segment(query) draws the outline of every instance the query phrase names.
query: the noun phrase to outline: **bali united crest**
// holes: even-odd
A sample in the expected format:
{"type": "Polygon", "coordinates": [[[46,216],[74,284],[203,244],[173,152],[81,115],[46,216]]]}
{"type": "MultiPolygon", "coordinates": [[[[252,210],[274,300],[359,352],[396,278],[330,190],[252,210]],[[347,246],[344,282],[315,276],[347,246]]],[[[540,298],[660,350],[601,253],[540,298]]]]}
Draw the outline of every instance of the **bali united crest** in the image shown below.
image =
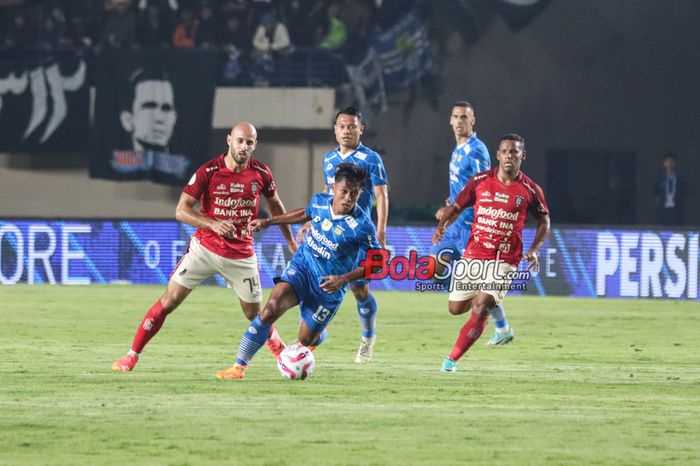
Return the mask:
{"type": "Polygon", "coordinates": [[[519,195],[516,195],[515,200],[515,205],[516,207],[520,207],[524,199],[524,197],[519,195]]]}
{"type": "Polygon", "coordinates": [[[253,194],[257,194],[259,187],[258,182],[256,181],[252,181],[251,184],[251,190],[253,194]]]}

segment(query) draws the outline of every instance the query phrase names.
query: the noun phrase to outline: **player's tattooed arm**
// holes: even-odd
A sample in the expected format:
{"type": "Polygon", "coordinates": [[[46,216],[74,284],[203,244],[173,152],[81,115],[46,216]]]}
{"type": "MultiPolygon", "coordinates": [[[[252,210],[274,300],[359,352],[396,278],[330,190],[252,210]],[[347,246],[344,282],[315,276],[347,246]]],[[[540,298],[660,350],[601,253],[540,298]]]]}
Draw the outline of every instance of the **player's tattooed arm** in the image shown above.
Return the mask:
{"type": "MultiPolygon", "coordinates": [[[[282,215],[286,213],[284,205],[276,192],[272,197],[266,197],[266,199],[270,212],[273,217],[282,215]]],[[[291,230],[288,224],[280,224],[279,226],[281,231],[287,242],[289,251],[293,254],[297,251],[297,244],[294,240],[291,230]]]]}
{"type": "Polygon", "coordinates": [[[258,231],[271,225],[274,225],[287,224],[285,225],[302,223],[311,219],[306,212],[305,208],[300,208],[284,214],[263,219],[256,219],[250,222],[248,229],[251,231],[258,231]]]}
{"type": "Polygon", "coordinates": [[[235,228],[233,224],[230,220],[223,220],[207,217],[196,211],[195,206],[199,200],[183,192],[181,195],[176,208],[176,220],[198,228],[207,228],[222,236],[231,237],[235,236],[235,228]]]}
{"type": "Polygon", "coordinates": [[[386,230],[389,207],[389,203],[387,187],[386,185],[378,185],[373,188],[377,201],[377,229],[376,233],[377,239],[382,248],[386,248],[386,230]]]}
{"type": "Polygon", "coordinates": [[[550,232],[550,219],[549,215],[542,215],[541,217],[537,217],[537,226],[534,238],[532,244],[528,250],[524,255],[525,260],[529,263],[527,270],[531,270],[536,273],[539,269],[538,253],[550,232]]]}

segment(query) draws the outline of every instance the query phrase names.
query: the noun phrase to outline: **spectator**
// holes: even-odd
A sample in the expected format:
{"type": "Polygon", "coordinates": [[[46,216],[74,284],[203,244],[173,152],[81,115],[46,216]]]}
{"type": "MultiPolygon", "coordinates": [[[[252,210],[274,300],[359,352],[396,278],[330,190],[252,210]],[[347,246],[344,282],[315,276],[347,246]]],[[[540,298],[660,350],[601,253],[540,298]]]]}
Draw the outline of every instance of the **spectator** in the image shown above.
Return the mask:
{"type": "Polygon", "coordinates": [[[314,14],[316,6],[319,2],[316,0],[291,0],[286,4],[285,11],[286,22],[289,26],[290,40],[295,46],[308,47],[314,45],[315,16],[314,14]]]}
{"type": "Polygon", "coordinates": [[[272,58],[289,50],[291,45],[287,28],[283,23],[279,22],[276,16],[271,13],[267,13],[262,17],[260,25],[256,29],[253,39],[253,45],[256,53],[264,58],[272,58]]]}
{"type": "Polygon", "coordinates": [[[66,35],[71,44],[78,46],[91,46],[97,42],[100,36],[101,26],[100,16],[104,13],[103,6],[93,0],[70,0],[65,3],[65,11],[67,19],[67,26],[66,35]]]}
{"type": "Polygon", "coordinates": [[[26,15],[23,11],[18,11],[12,18],[8,33],[5,38],[4,46],[13,49],[21,49],[33,46],[35,42],[35,34],[26,15]]]}
{"type": "Polygon", "coordinates": [[[91,46],[93,42],[85,16],[77,12],[76,14],[68,16],[68,22],[66,34],[66,39],[68,43],[74,46],[91,46]]]}
{"type": "Polygon", "coordinates": [[[200,22],[195,35],[195,44],[199,47],[209,48],[217,46],[221,42],[223,31],[223,27],[219,16],[215,14],[213,6],[208,3],[204,3],[201,7],[199,12],[200,22]]]}
{"type": "Polygon", "coordinates": [[[374,28],[374,13],[371,5],[366,0],[344,0],[341,5],[339,15],[340,20],[346,25],[348,32],[348,37],[346,42],[345,53],[346,58],[349,63],[359,63],[365,56],[370,45],[371,38],[374,28]]]}
{"type": "Polygon", "coordinates": [[[227,19],[231,16],[237,16],[242,23],[245,30],[249,31],[253,29],[251,25],[252,11],[250,5],[249,0],[223,0],[220,7],[220,10],[222,17],[227,19]]]}
{"type": "Polygon", "coordinates": [[[41,23],[37,37],[37,45],[44,50],[50,50],[65,43],[64,35],[62,33],[56,21],[53,16],[48,15],[43,18],[41,23]]]}
{"type": "Polygon", "coordinates": [[[249,53],[250,45],[250,39],[244,28],[243,23],[240,17],[236,15],[230,15],[226,21],[221,37],[221,45],[226,56],[225,59],[223,75],[224,82],[229,83],[236,81],[241,81],[241,74],[243,70],[243,64],[249,53]]]}
{"type": "Polygon", "coordinates": [[[120,48],[133,46],[136,42],[136,23],[134,15],[131,10],[132,6],[130,0],[109,0],[105,2],[104,7],[107,17],[102,33],[100,41],[100,45],[108,47],[120,48]]]}
{"type": "Polygon", "coordinates": [[[684,181],[677,171],[677,161],[675,153],[667,153],[662,158],[663,173],[659,177],[654,187],[654,191],[657,208],[657,223],[661,225],[683,225],[683,219],[684,181]]]}
{"type": "Polygon", "coordinates": [[[223,48],[226,53],[230,54],[235,52],[244,56],[248,54],[250,49],[250,41],[240,18],[236,15],[232,15],[226,20],[224,29],[221,35],[220,41],[223,48]]]}
{"type": "Polygon", "coordinates": [[[199,24],[199,20],[195,16],[192,10],[188,9],[182,9],[179,15],[180,19],[174,30],[172,41],[175,47],[188,48],[194,47],[195,43],[195,36],[199,24]]]}
{"type": "Polygon", "coordinates": [[[272,13],[267,13],[261,18],[261,22],[255,32],[253,39],[253,57],[255,64],[255,81],[257,85],[268,85],[275,71],[275,61],[280,61],[287,53],[291,51],[291,45],[287,28],[283,23],[279,22],[276,16],[272,13]]]}
{"type": "Polygon", "coordinates": [[[347,30],[346,26],[339,18],[340,6],[338,2],[333,1],[326,6],[327,33],[320,41],[319,46],[330,51],[340,51],[346,43],[347,37],[347,30]]]}
{"type": "Polygon", "coordinates": [[[173,29],[173,17],[175,10],[171,3],[157,2],[150,2],[140,1],[139,6],[138,35],[139,43],[144,46],[170,46],[173,29]]]}

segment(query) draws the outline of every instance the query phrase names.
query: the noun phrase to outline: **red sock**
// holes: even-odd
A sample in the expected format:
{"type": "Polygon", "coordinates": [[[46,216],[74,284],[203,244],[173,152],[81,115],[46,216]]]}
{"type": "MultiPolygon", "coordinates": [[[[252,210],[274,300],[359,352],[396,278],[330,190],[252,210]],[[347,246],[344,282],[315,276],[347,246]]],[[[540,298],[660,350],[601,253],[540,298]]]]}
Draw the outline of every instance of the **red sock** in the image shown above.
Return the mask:
{"type": "Polygon", "coordinates": [[[484,314],[472,312],[470,318],[460,331],[458,338],[452,350],[449,355],[450,358],[456,361],[476,342],[481,335],[486,325],[488,317],[488,313],[484,313],[484,314]]]}
{"type": "Polygon", "coordinates": [[[144,318],[135,335],[131,348],[135,353],[141,353],[143,349],[149,341],[161,328],[167,316],[167,312],[163,307],[159,299],[149,310],[144,317],[144,318]]]}
{"type": "Polygon", "coordinates": [[[268,337],[268,341],[282,340],[281,339],[279,335],[274,326],[275,325],[271,325],[270,328],[270,332],[268,337]]]}

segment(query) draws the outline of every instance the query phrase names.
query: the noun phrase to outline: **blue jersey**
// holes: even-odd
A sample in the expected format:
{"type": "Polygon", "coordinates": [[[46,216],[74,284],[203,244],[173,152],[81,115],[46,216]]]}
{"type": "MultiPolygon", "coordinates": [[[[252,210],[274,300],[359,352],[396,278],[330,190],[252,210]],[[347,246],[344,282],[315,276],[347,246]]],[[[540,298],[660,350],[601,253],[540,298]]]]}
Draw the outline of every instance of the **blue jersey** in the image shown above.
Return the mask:
{"type": "MultiPolygon", "coordinates": [[[[491,169],[491,162],[488,150],[483,142],[477,138],[476,132],[464,143],[454,148],[449,166],[450,203],[454,203],[456,197],[466,185],[471,177],[480,172],[491,169]]],[[[473,208],[466,208],[455,221],[454,224],[462,227],[466,226],[470,229],[474,217],[473,208]]]]}
{"type": "Polygon", "coordinates": [[[355,151],[345,155],[341,155],[338,147],[325,155],[323,160],[326,183],[330,193],[330,188],[334,181],[334,176],[337,165],[341,163],[352,163],[366,169],[369,173],[369,178],[365,184],[358,200],[357,205],[370,219],[374,195],[373,187],[387,185],[387,177],[383,162],[379,154],[360,143],[355,151]]]}
{"type": "MultiPolygon", "coordinates": [[[[306,208],[306,213],[311,219],[311,229],[303,243],[292,258],[292,262],[302,266],[312,276],[316,278],[311,285],[321,295],[326,294],[320,287],[321,281],[320,277],[331,275],[341,275],[349,272],[356,268],[358,261],[364,258],[368,249],[380,248],[376,235],[376,230],[370,218],[357,206],[347,215],[333,215],[331,206],[333,198],[332,194],[316,193],[306,208]]],[[[348,286],[332,294],[334,298],[341,299],[348,286]]]]}

